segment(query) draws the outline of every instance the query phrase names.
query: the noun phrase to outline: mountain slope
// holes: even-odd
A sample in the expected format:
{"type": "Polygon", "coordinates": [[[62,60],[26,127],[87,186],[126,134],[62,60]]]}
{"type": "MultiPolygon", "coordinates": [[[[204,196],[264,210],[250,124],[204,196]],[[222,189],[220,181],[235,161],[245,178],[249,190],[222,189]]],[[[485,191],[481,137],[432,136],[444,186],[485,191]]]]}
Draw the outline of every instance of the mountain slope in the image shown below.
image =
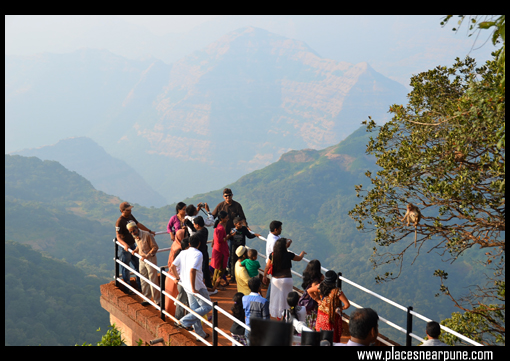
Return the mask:
{"type": "Polygon", "coordinates": [[[54,145],[22,150],[13,154],[30,157],[35,156],[43,160],[55,160],[71,171],[75,171],[91,182],[94,188],[109,194],[114,194],[123,199],[127,199],[148,207],[152,206],[159,207],[166,205],[167,203],[164,197],[153,190],[134,168],[143,171],[143,168],[135,164],[129,165],[124,161],[112,157],[94,141],[86,137],[75,137],[62,140],[54,145]]]}
{"type": "Polygon", "coordinates": [[[86,136],[98,143],[112,156],[138,166],[137,171],[152,188],[171,202],[197,192],[204,192],[235,180],[248,172],[269,165],[290,149],[321,149],[337,143],[355,130],[369,116],[384,122],[389,104],[402,102],[407,92],[403,86],[375,72],[367,63],[351,64],[323,58],[302,41],[287,38],[251,26],[231,32],[199,51],[194,52],[169,66],[155,59],[139,61],[129,60],[105,51],[84,49],[68,54],[44,54],[32,57],[6,57],[6,148],[8,152],[47,145],[69,137],[86,136]],[[183,173],[187,175],[185,183],[180,177],[183,173]]]}
{"type": "Polygon", "coordinates": [[[65,345],[69,346],[86,342],[95,342],[101,340],[101,335],[95,331],[99,328],[106,329],[109,324],[108,313],[102,309],[99,303],[100,292],[98,287],[105,281],[93,277],[89,277],[82,271],[64,262],[45,257],[38,252],[25,245],[10,241],[5,241],[5,344],[10,346],[65,345]]]}
{"type": "MultiPolygon", "coordinates": [[[[203,50],[195,52],[172,65],[169,82],[155,102],[152,123],[133,118],[134,129],[127,131],[126,144],[134,141],[142,148],[149,148],[152,159],[156,155],[168,160],[168,164],[155,170],[161,183],[154,186],[156,190],[171,189],[174,200],[185,195],[172,177],[164,177],[174,169],[186,169],[191,176],[188,181],[191,189],[205,190],[204,179],[198,174],[206,174],[209,186],[236,179],[251,170],[257,169],[276,161],[281,154],[291,149],[322,148],[337,143],[358,128],[360,123],[370,115],[381,121],[385,120],[388,105],[405,99],[406,90],[403,86],[378,74],[365,63],[351,64],[321,58],[303,42],[282,37],[257,28],[243,28],[226,35],[203,50]]],[[[144,165],[152,161],[142,152],[133,152],[129,155],[135,159],[144,159],[144,165]]],[[[111,146],[111,153],[119,156],[111,146]]]]}

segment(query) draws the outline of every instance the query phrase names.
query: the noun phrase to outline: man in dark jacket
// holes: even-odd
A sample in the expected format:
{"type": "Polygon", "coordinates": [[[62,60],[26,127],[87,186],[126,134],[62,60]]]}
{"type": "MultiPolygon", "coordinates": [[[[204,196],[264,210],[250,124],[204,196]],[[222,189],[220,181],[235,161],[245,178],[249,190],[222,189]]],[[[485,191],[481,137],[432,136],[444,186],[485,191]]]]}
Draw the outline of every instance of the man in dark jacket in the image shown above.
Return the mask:
{"type": "Polygon", "coordinates": [[[225,227],[226,232],[228,235],[233,227],[234,229],[234,224],[233,222],[234,218],[239,217],[243,220],[246,220],[246,218],[242,208],[241,204],[233,200],[233,194],[230,188],[225,188],[223,192],[224,201],[219,203],[213,211],[212,214],[214,218],[218,218],[218,213],[223,210],[229,215],[229,219],[225,227]]]}

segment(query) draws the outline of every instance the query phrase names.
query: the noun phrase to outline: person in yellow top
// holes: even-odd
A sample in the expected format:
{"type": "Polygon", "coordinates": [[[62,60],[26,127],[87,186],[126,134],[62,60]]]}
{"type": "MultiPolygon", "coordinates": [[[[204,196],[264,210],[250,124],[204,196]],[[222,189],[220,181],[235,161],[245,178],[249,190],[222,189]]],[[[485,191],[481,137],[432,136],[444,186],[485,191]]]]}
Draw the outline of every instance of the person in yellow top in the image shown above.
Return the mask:
{"type": "Polygon", "coordinates": [[[245,295],[249,295],[251,291],[248,286],[248,282],[250,278],[246,269],[246,268],[241,265],[241,262],[247,258],[247,254],[246,250],[247,250],[245,246],[241,245],[235,250],[236,254],[239,258],[235,265],[235,277],[237,285],[237,291],[242,293],[245,295]]]}
{"type": "MultiPolygon", "coordinates": [[[[157,265],[157,260],[156,253],[159,248],[153,236],[150,232],[144,231],[138,228],[135,222],[129,222],[127,225],[127,229],[133,237],[137,245],[133,253],[138,253],[142,258],[140,263],[139,261],[139,273],[146,278],[147,278],[154,284],[159,285],[158,271],[156,269],[144,262],[146,260],[156,265],[157,265]]],[[[152,298],[159,307],[160,301],[160,291],[153,287],[145,280],[141,278],[141,289],[144,296],[150,299],[152,295],[152,298]]],[[[141,305],[148,305],[148,301],[143,301],[141,305]]]]}

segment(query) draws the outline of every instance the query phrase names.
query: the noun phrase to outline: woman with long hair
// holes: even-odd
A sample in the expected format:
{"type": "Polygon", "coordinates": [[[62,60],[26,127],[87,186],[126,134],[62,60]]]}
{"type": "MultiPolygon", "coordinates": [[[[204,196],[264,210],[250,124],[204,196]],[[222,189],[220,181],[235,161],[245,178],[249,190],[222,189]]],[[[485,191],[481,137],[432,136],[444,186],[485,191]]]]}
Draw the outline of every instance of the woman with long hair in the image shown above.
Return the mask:
{"type": "Polygon", "coordinates": [[[175,235],[177,231],[183,228],[184,221],[186,214],[186,204],[183,202],[179,202],[176,206],[176,214],[170,218],[170,219],[167,226],[167,230],[171,237],[172,241],[176,240],[175,239],[175,235]]]}
{"type": "Polygon", "coordinates": [[[325,330],[334,330],[333,342],[337,343],[340,342],[342,331],[342,311],[350,307],[349,301],[340,288],[337,287],[338,274],[331,270],[326,272],[324,280],[319,284],[308,289],[308,292],[319,304],[318,308],[316,326],[316,331],[325,330]]]}
{"type": "Polygon", "coordinates": [[[225,226],[229,218],[227,212],[221,210],[218,214],[218,218],[214,225],[214,231],[212,249],[211,266],[215,269],[212,282],[214,290],[218,287],[222,277],[227,267],[229,256],[229,249],[227,241],[229,239],[233,236],[232,234],[228,235],[226,233],[225,226]]]}
{"type": "Polygon", "coordinates": [[[311,260],[303,272],[303,276],[302,289],[306,292],[304,292],[299,301],[299,305],[305,307],[306,311],[306,318],[305,325],[311,329],[315,329],[316,319],[317,319],[318,303],[312,298],[308,292],[309,288],[318,284],[324,280],[324,276],[321,272],[321,264],[319,260],[311,260]]]}
{"type": "MultiPolygon", "coordinates": [[[[244,294],[238,291],[233,298],[234,304],[231,310],[234,317],[240,321],[244,323],[245,321],[245,314],[242,301],[244,294]]],[[[230,331],[233,338],[245,346],[247,345],[247,342],[245,334],[245,328],[237,323],[233,321],[230,331]]]]}
{"type": "Polygon", "coordinates": [[[288,294],[293,291],[293,283],[291,271],[292,261],[301,261],[306,252],[302,251],[299,256],[287,250],[287,238],[281,238],[276,241],[273,249],[273,253],[268,257],[270,261],[266,263],[266,267],[264,273],[264,277],[267,277],[267,271],[272,264],[271,292],[269,308],[271,317],[280,318],[284,309],[288,309],[287,298],[288,294]]]}

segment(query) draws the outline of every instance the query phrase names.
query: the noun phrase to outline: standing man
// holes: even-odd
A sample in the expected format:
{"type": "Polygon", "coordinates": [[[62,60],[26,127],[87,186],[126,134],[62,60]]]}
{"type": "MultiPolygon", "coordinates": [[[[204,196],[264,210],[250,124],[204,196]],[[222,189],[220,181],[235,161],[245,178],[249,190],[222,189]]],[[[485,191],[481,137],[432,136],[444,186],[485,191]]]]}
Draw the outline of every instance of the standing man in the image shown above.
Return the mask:
{"type": "Polygon", "coordinates": [[[273,251],[274,245],[279,238],[281,238],[280,236],[282,232],[282,222],[275,220],[274,220],[269,224],[270,231],[266,239],[267,239],[266,246],[266,257],[270,257],[269,256],[273,251]]]}
{"type": "MultiPolygon", "coordinates": [[[[139,262],[139,273],[146,278],[148,278],[153,284],[159,284],[158,271],[143,261],[146,259],[157,266],[157,260],[156,253],[159,248],[152,234],[146,231],[139,230],[134,222],[130,221],[127,225],[127,229],[134,238],[137,246],[133,252],[133,258],[135,253],[139,253],[141,257],[142,262],[139,262]]],[[[151,285],[146,280],[141,280],[141,288],[144,296],[150,299],[151,297],[158,306],[160,305],[160,291],[151,285]]],[[[143,300],[142,305],[149,305],[149,302],[143,300]]]]}
{"type": "MultiPolygon", "coordinates": [[[[224,188],[223,193],[224,201],[219,203],[213,211],[212,216],[217,219],[219,211],[224,211],[228,214],[229,218],[225,226],[225,230],[227,235],[231,233],[232,228],[234,228],[234,219],[237,217],[241,219],[247,221],[241,204],[233,200],[233,194],[231,188],[224,188]]],[[[234,274],[235,264],[232,264],[232,260],[231,258],[227,270],[231,277],[235,277],[234,274]]],[[[230,238],[228,241],[230,255],[234,254],[236,250],[232,245],[232,241],[230,238]]],[[[235,279],[231,280],[235,283],[235,279]]]]}
{"type": "MultiPolygon", "coordinates": [[[[139,266],[138,258],[132,256],[128,249],[134,250],[136,247],[134,238],[129,232],[127,228],[128,222],[133,221],[137,226],[137,227],[154,235],[156,233],[151,231],[146,227],[137,221],[136,219],[131,213],[132,206],[127,202],[122,202],[120,205],[120,209],[121,215],[117,221],[115,226],[116,230],[116,238],[122,245],[118,250],[118,255],[119,260],[127,265],[131,264],[134,269],[138,272],[139,266]]],[[[125,283],[130,284],[130,271],[121,265],[120,268],[123,279],[125,283]]],[[[121,287],[125,293],[132,294],[132,291],[125,287],[121,287]]],[[[136,277],[138,287],[141,291],[140,277],[136,277]]]]}
{"type": "Polygon", "coordinates": [[[226,233],[229,234],[234,225],[233,221],[236,217],[240,217],[241,220],[246,220],[246,218],[241,204],[233,200],[233,194],[230,188],[224,188],[223,193],[224,201],[219,203],[213,211],[212,214],[214,218],[217,218],[220,211],[224,211],[229,215],[229,219],[225,227],[226,233]]]}
{"type": "MultiPolygon", "coordinates": [[[[171,271],[177,282],[181,279],[188,296],[189,307],[199,315],[203,316],[210,312],[213,308],[209,304],[195,294],[200,294],[204,298],[210,301],[209,295],[206,287],[203,281],[202,265],[203,261],[203,255],[198,249],[200,246],[200,236],[194,235],[189,238],[189,246],[188,250],[179,254],[173,262],[171,266],[171,271]],[[180,272],[176,271],[179,267],[180,272]]],[[[193,313],[189,313],[173,325],[191,330],[192,325],[195,332],[200,336],[205,339],[210,336],[202,329],[201,319],[196,317],[193,313]]]]}
{"type": "MultiPolygon", "coordinates": [[[[268,260],[270,255],[273,252],[274,246],[277,240],[281,238],[282,228],[282,222],[274,220],[270,224],[270,231],[267,237],[266,248],[266,256],[268,260]]],[[[271,282],[264,277],[263,283],[268,282],[268,287],[266,295],[266,298],[269,302],[270,298],[271,286],[271,282]]],[[[287,239],[286,247],[289,248],[292,242],[292,239],[287,239]]],[[[267,267],[267,259],[266,261],[266,269],[267,267]]]]}

